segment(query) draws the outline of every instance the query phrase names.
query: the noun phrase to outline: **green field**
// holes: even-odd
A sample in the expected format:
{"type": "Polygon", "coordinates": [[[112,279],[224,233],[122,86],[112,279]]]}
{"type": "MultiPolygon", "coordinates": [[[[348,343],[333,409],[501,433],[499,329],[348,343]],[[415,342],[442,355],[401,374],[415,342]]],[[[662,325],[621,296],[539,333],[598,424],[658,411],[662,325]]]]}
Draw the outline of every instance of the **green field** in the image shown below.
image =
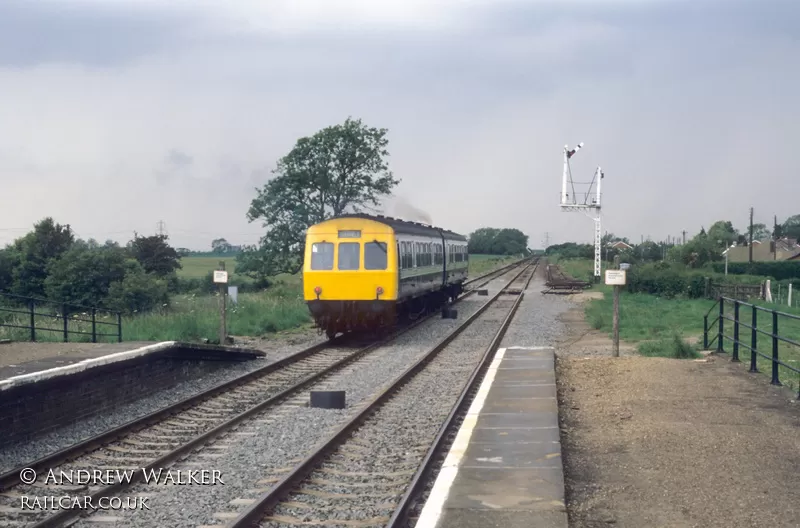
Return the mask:
{"type": "Polygon", "coordinates": [[[211,271],[219,269],[219,262],[225,262],[225,269],[230,273],[235,273],[236,263],[235,257],[222,257],[191,256],[181,258],[182,269],[177,272],[180,278],[203,278],[211,271]]]}
{"type": "MultiPolygon", "coordinates": [[[[708,320],[711,324],[718,316],[718,307],[712,299],[669,299],[642,293],[629,293],[622,291],[620,297],[620,339],[637,344],[639,352],[647,356],[696,357],[691,348],[695,351],[702,348],[704,317],[711,309],[708,320]],[[681,343],[690,338],[698,343],[692,347],[681,343]]],[[[585,309],[586,320],[594,328],[611,335],[613,328],[613,288],[602,283],[593,285],[590,290],[603,292],[604,298],[587,302],[585,309]]],[[[574,277],[585,279],[592,273],[593,263],[585,258],[557,262],[564,271],[574,277]]],[[[800,342],[800,321],[780,315],[778,332],[781,337],[800,342]]],[[[800,368],[800,346],[779,342],[779,358],[790,365],[800,368]]],[[[800,316],[800,309],[755,300],[753,304],[781,312],[800,316]]],[[[782,382],[796,388],[799,376],[786,368],[780,367],[780,378],[782,382]]],[[[772,340],[768,335],[758,334],[758,350],[767,354],[772,354],[772,340]]],[[[758,311],[759,328],[771,333],[772,317],[770,313],[758,311]]],[[[767,375],[771,372],[771,360],[758,356],[758,369],[767,375]]],[[[752,312],[751,307],[741,307],[739,320],[749,325],[752,312]]],[[[751,330],[740,325],[739,342],[750,343],[751,330]]],[[[733,338],[733,322],[725,320],[723,328],[724,335],[733,338]]],[[[742,361],[749,361],[751,351],[741,346],[739,353],[742,361]]],[[[723,339],[723,345],[726,352],[730,354],[734,348],[731,339],[723,339]]],[[[718,327],[715,323],[709,332],[709,342],[718,335],[718,327]]],[[[726,302],[727,315],[733,316],[733,307],[726,302]]],[[[715,341],[710,348],[717,349],[715,341]]]]}

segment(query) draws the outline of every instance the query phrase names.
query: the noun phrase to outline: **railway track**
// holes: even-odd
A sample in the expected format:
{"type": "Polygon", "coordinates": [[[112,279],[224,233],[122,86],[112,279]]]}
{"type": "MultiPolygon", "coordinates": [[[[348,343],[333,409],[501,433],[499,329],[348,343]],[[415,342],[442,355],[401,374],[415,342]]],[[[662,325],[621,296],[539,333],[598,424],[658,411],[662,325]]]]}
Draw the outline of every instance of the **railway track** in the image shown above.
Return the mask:
{"type": "MultiPolygon", "coordinates": [[[[260,422],[253,420],[256,416],[282,401],[288,401],[288,405],[303,405],[305,401],[298,399],[298,394],[313,384],[325,380],[335,382],[337,373],[354,366],[370,352],[393,340],[429,319],[433,314],[397,331],[389,337],[364,347],[343,346],[349,341],[342,338],[319,344],[144,417],[26,465],[38,472],[51,469],[76,474],[76,470],[136,470],[132,478],[107,482],[103,485],[49,486],[39,482],[29,485],[20,480],[22,466],[0,476],[0,526],[58,526],[79,516],[82,512],[70,509],[25,511],[21,508],[21,497],[57,494],[75,496],[90,496],[96,499],[119,495],[141,479],[143,470],[163,468],[191,454],[222,435],[238,434],[235,430],[250,420],[257,426],[260,422]]],[[[460,297],[459,301],[474,293],[479,287],[521,264],[517,262],[488,273],[468,282],[477,286],[460,297]]]]}
{"type": "MultiPolygon", "coordinates": [[[[501,341],[522,299],[522,294],[536,271],[538,262],[524,267],[508,285],[416,362],[371,401],[356,407],[356,414],[333,435],[320,444],[311,454],[288,471],[267,475],[259,484],[272,486],[260,496],[240,497],[237,503],[250,505],[228,524],[228,528],[261,527],[273,528],[303,525],[352,526],[361,528],[406,525],[416,501],[425,490],[426,482],[452,427],[464,410],[465,406],[501,341]]],[[[218,518],[231,518],[230,512],[220,512],[218,518]]]]}

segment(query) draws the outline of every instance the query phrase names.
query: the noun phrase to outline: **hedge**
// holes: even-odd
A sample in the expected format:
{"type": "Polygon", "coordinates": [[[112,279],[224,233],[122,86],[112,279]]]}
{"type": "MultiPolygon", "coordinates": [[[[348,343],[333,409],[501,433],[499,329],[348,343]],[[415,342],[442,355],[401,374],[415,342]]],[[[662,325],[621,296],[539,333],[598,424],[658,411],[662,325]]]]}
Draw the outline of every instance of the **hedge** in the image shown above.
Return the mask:
{"type": "MultiPolygon", "coordinates": [[[[751,263],[745,262],[728,263],[728,273],[736,275],[746,274],[772,278],[779,281],[800,279],[800,261],[759,261],[751,263]]],[[[724,273],[725,263],[713,263],[713,270],[718,273],[724,273]]]]}
{"type": "Polygon", "coordinates": [[[732,276],[701,270],[686,269],[680,264],[671,265],[664,262],[659,262],[631,267],[627,273],[627,291],[634,293],[639,292],[657,295],[667,298],[681,297],[696,298],[702,298],[705,294],[706,276],[715,284],[760,284],[765,278],[748,275],[740,275],[732,276]]]}

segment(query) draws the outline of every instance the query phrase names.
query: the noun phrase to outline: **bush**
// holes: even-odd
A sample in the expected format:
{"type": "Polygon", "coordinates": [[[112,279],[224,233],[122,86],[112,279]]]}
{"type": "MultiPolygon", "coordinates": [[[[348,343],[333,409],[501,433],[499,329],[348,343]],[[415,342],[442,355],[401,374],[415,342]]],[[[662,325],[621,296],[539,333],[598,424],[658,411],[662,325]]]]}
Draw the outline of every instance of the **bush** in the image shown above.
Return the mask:
{"type": "Polygon", "coordinates": [[[144,312],[152,310],[160,306],[165,308],[169,303],[169,288],[166,280],[158,278],[152,274],[145,273],[139,264],[135,263],[137,267],[131,266],[122,281],[118,281],[111,284],[106,301],[106,305],[113,310],[125,313],[144,312]]]}
{"type": "Polygon", "coordinates": [[[745,275],[728,276],[700,269],[688,269],[679,263],[671,264],[664,262],[660,262],[638,266],[634,266],[627,272],[627,291],[633,293],[642,292],[669,298],[683,297],[688,298],[702,298],[705,294],[706,277],[716,284],[759,284],[763,281],[764,277],[745,275]]]}

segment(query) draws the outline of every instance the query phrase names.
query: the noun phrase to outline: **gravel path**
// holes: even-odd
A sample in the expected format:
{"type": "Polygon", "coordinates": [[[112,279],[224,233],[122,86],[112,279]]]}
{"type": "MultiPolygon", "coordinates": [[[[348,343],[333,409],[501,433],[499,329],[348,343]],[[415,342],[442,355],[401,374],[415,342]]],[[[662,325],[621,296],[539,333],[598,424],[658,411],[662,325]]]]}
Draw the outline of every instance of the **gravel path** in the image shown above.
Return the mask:
{"type": "MultiPolygon", "coordinates": [[[[124,526],[152,526],[162,524],[175,527],[217,523],[223,520],[213,518],[229,501],[253,494],[253,490],[270,486],[269,476],[273,479],[342,423],[352,413],[357,412],[358,406],[397,376],[434,344],[487,302],[487,298],[474,295],[458,303],[459,316],[456,321],[434,317],[390,344],[371,354],[334,378],[308,389],[317,390],[321,387],[336,389],[344,388],[347,392],[347,408],[341,411],[315,409],[293,405],[286,405],[242,426],[219,442],[216,449],[208,449],[201,455],[194,456],[191,464],[175,464],[175,468],[216,470],[221,473],[224,485],[204,486],[137,485],[130,492],[148,496],[150,510],[135,512],[112,512],[124,516],[124,526]]],[[[227,510],[235,512],[245,506],[232,503],[227,510]]],[[[496,289],[503,279],[496,279],[487,287],[496,289]]],[[[84,520],[74,526],[93,526],[97,525],[84,520]]]]}
{"type": "Polygon", "coordinates": [[[800,422],[800,412],[791,392],[768,385],[767,381],[746,373],[747,366],[732,364],[726,355],[698,361],[637,357],[578,359],[559,357],[557,372],[570,526],[574,528],[613,526],[620,528],[665,527],[737,528],[742,527],[800,527],[800,492],[795,481],[800,467],[800,438],[797,433],[800,422]]]}

